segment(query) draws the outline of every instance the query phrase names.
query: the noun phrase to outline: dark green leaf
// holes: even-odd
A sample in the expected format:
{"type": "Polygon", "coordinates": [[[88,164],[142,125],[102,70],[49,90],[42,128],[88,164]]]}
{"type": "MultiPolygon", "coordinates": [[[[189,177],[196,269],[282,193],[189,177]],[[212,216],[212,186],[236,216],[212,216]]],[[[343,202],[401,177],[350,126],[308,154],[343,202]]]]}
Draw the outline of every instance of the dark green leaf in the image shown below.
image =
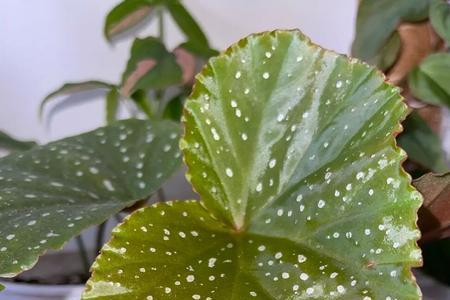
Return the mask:
{"type": "Polygon", "coordinates": [[[178,95],[169,100],[169,101],[166,106],[163,113],[163,118],[166,119],[171,119],[171,120],[179,122],[182,114],[184,101],[186,97],[183,92],[183,94],[178,95]]]}
{"type": "Polygon", "coordinates": [[[429,7],[432,0],[361,0],[359,5],[356,28],[356,34],[352,49],[353,55],[375,65],[386,67],[380,60],[382,57],[381,53],[399,24],[404,21],[409,22],[415,22],[425,20],[428,16],[429,7]]]}
{"type": "Polygon", "coordinates": [[[416,113],[412,113],[406,120],[404,124],[405,131],[399,136],[398,141],[399,145],[407,152],[409,159],[418,163],[432,171],[439,172],[444,172],[449,170],[442,147],[440,139],[431,129],[423,119],[416,113]]]}
{"type": "Polygon", "coordinates": [[[127,120],[74,137],[69,138],[0,159],[0,277],[10,277],[30,268],[35,264],[38,257],[48,249],[58,249],[69,239],[79,234],[81,230],[95,224],[99,224],[122,209],[131,205],[136,201],[147,197],[161,186],[180,166],[180,155],[177,145],[180,126],[169,121],[155,122],[136,120],[127,120]]]}
{"type": "Polygon", "coordinates": [[[24,141],[18,140],[9,135],[4,132],[0,131],[0,148],[3,148],[10,151],[22,151],[30,149],[36,146],[36,142],[32,141],[24,141]]]}
{"type": "Polygon", "coordinates": [[[119,106],[120,95],[117,89],[118,88],[112,88],[108,93],[106,96],[106,122],[109,124],[117,120],[117,114],[119,106]]]}
{"type": "Polygon", "coordinates": [[[110,40],[117,35],[133,27],[139,23],[147,17],[151,13],[153,6],[153,2],[157,1],[143,0],[127,0],[122,2],[112,9],[108,14],[105,21],[104,30],[105,37],[110,40]]]}
{"type": "Polygon", "coordinates": [[[444,105],[450,108],[450,54],[444,53],[437,53],[429,56],[409,74],[409,86],[414,96],[415,96],[424,102],[435,105],[444,105]]]}
{"type": "Polygon", "coordinates": [[[146,91],[150,89],[160,89],[182,82],[182,71],[180,67],[177,63],[174,55],[166,50],[165,46],[157,39],[152,37],[142,39],[136,39],[133,44],[131,51],[131,55],[125,72],[122,77],[122,92],[125,96],[129,96],[139,89],[146,91]]]}
{"type": "Polygon", "coordinates": [[[101,89],[105,90],[109,90],[114,87],[114,85],[107,83],[99,81],[91,81],[72,83],[67,83],[44,98],[40,105],[39,114],[42,115],[45,105],[52,99],[59,96],[75,94],[76,93],[88,91],[101,89]]]}
{"type": "Polygon", "coordinates": [[[172,17],[177,24],[180,29],[182,30],[189,42],[194,47],[202,49],[209,49],[208,41],[206,36],[199,25],[191,15],[182,4],[182,3],[178,1],[173,1],[175,2],[168,3],[167,7],[172,17]]]}
{"type": "Polygon", "coordinates": [[[132,94],[131,97],[135,103],[138,108],[150,119],[153,117],[152,108],[150,105],[149,100],[147,96],[147,92],[146,92],[142,90],[138,90],[132,94]]]}
{"type": "Polygon", "coordinates": [[[217,50],[213,49],[208,46],[208,47],[199,46],[198,44],[191,42],[187,41],[179,46],[185,49],[191,53],[201,57],[208,58],[218,55],[219,53],[217,50]]]}
{"type": "Polygon", "coordinates": [[[437,33],[445,40],[450,44],[450,3],[447,3],[447,1],[440,0],[433,3],[430,8],[430,19],[433,26],[437,33]]]}
{"type": "Polygon", "coordinates": [[[420,250],[416,244],[419,233],[415,224],[417,210],[421,203],[421,196],[410,184],[409,176],[400,168],[406,153],[395,146],[394,134],[400,130],[399,121],[407,114],[407,108],[396,88],[384,82],[383,76],[371,67],[312,45],[299,31],[276,31],[251,36],[232,46],[221,56],[211,59],[197,79],[193,93],[187,101],[184,109],[185,135],[181,142],[190,181],[201,197],[202,202],[178,202],[156,205],[136,213],[115,230],[113,238],[104,248],[93,268],[93,276],[88,283],[83,299],[240,299],[420,299],[419,292],[409,268],[420,264],[420,250]]]}
{"type": "Polygon", "coordinates": [[[376,64],[380,69],[385,70],[389,69],[393,65],[397,59],[400,52],[401,46],[401,41],[400,36],[396,30],[392,35],[374,59],[377,63],[376,64]]]}

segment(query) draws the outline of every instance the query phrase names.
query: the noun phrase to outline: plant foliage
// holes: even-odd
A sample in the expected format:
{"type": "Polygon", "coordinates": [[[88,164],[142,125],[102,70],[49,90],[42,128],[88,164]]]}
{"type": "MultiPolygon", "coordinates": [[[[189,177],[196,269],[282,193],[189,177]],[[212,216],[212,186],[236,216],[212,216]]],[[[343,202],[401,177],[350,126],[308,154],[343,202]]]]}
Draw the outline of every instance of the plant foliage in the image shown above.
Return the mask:
{"type": "Polygon", "coordinates": [[[408,112],[397,89],[385,82],[383,76],[371,67],[315,46],[298,31],[277,31],[249,36],[233,45],[221,56],[211,59],[200,75],[184,110],[185,134],[181,142],[190,182],[201,197],[201,201],[179,201],[158,204],[135,213],[114,231],[112,240],[106,245],[93,267],[93,273],[82,299],[405,299],[420,299],[420,293],[409,269],[420,264],[421,256],[416,243],[419,233],[415,224],[417,210],[421,203],[421,196],[410,184],[409,176],[400,168],[406,154],[396,146],[394,136],[401,128],[399,122],[408,112]]]}

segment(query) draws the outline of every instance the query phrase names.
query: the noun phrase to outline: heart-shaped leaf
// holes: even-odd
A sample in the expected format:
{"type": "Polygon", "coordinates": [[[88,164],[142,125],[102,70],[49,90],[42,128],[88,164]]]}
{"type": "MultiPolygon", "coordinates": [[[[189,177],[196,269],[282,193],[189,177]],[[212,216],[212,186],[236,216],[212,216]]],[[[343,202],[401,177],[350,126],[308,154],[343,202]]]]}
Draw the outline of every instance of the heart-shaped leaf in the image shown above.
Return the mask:
{"type": "Polygon", "coordinates": [[[182,79],[182,71],[180,67],[177,63],[175,55],[168,52],[163,44],[158,39],[151,37],[141,39],[136,39],[132,46],[130,59],[127,64],[127,68],[122,77],[122,92],[125,96],[129,96],[139,89],[146,90],[153,88],[156,89],[164,88],[174,84],[181,83],[182,79]]]}
{"type": "Polygon", "coordinates": [[[104,30],[105,37],[109,40],[135,26],[147,17],[151,12],[155,1],[149,0],[125,0],[113,8],[108,14],[105,21],[104,30]]]}
{"type": "Polygon", "coordinates": [[[47,250],[60,248],[68,239],[79,234],[81,230],[95,224],[101,223],[110,216],[139,200],[147,197],[161,186],[163,182],[177,170],[180,164],[180,153],[176,146],[178,141],[179,125],[168,121],[155,122],[136,120],[128,120],[84,134],[59,141],[40,147],[36,147],[29,151],[11,155],[0,160],[0,276],[9,277],[32,267],[39,256],[47,250]]]}
{"type": "Polygon", "coordinates": [[[441,0],[435,0],[433,4],[431,5],[430,10],[430,20],[434,28],[439,35],[449,43],[450,43],[450,5],[447,1],[441,0]]]}
{"type": "Polygon", "coordinates": [[[219,57],[211,59],[200,75],[184,110],[185,134],[181,144],[189,170],[188,177],[202,198],[201,202],[177,202],[157,205],[137,212],[116,229],[112,240],[104,248],[93,268],[93,275],[84,294],[83,299],[381,299],[419,299],[419,292],[409,269],[420,264],[421,255],[416,243],[419,233],[415,224],[417,210],[421,203],[421,196],[410,184],[409,176],[400,168],[406,154],[396,146],[394,136],[401,128],[399,122],[408,111],[397,89],[385,82],[383,76],[371,67],[312,45],[308,39],[297,31],[276,31],[253,35],[235,44],[219,57]]]}
{"type": "Polygon", "coordinates": [[[14,150],[21,151],[28,150],[37,145],[36,142],[32,141],[22,141],[12,137],[4,132],[0,131],[0,148],[7,149],[5,150],[16,151],[14,150]]]}
{"type": "Polygon", "coordinates": [[[449,86],[450,78],[450,54],[446,53],[437,53],[429,56],[409,74],[409,85],[412,92],[415,96],[424,102],[436,105],[444,105],[450,108],[450,84],[449,86]]]}
{"type": "Polygon", "coordinates": [[[383,55],[380,55],[386,44],[401,22],[415,22],[425,20],[428,16],[429,7],[432,0],[397,0],[394,2],[391,0],[361,0],[359,5],[356,28],[356,34],[352,49],[352,54],[357,57],[376,65],[388,68],[384,59],[383,55]]]}
{"type": "Polygon", "coordinates": [[[404,121],[405,130],[398,139],[399,145],[406,150],[409,159],[435,172],[444,172],[449,170],[442,147],[441,141],[438,135],[436,135],[423,119],[417,113],[413,113],[404,121]]]}

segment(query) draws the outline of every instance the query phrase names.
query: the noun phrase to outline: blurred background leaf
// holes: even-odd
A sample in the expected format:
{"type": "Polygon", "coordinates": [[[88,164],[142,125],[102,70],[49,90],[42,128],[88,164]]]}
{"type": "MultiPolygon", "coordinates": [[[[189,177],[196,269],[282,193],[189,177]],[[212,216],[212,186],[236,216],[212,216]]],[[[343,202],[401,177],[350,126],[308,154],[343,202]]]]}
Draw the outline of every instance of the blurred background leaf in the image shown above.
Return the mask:
{"type": "Polygon", "coordinates": [[[414,112],[409,115],[403,124],[404,128],[404,132],[397,139],[399,144],[407,153],[409,159],[432,171],[439,172],[444,172],[449,170],[448,165],[445,158],[440,139],[431,129],[424,120],[420,117],[418,113],[414,112]]]}
{"type": "Polygon", "coordinates": [[[161,41],[153,37],[149,37],[142,39],[136,39],[133,43],[130,57],[128,61],[126,69],[122,77],[122,95],[129,96],[139,89],[147,90],[152,89],[162,89],[182,82],[182,71],[176,60],[175,55],[167,51],[164,45],[161,41]]]}
{"type": "Polygon", "coordinates": [[[169,100],[164,110],[163,114],[163,118],[168,119],[170,119],[179,122],[181,118],[182,115],[183,107],[186,96],[184,93],[177,95],[169,100]]]}
{"type": "Polygon", "coordinates": [[[181,2],[175,1],[167,5],[168,10],[174,20],[180,29],[182,30],[189,42],[199,48],[209,49],[208,41],[206,36],[199,25],[192,16],[186,9],[181,2]]]}
{"type": "Polygon", "coordinates": [[[433,3],[430,8],[430,20],[434,28],[439,35],[450,44],[450,4],[442,0],[438,0],[433,3]]]}
{"type": "Polygon", "coordinates": [[[409,74],[409,84],[411,91],[415,97],[419,98],[423,102],[435,105],[443,105],[449,107],[450,103],[450,54],[444,53],[436,53],[429,56],[409,74]]]}
{"type": "MultiPolygon", "coordinates": [[[[386,62],[389,59],[384,59],[381,55],[393,34],[401,22],[415,22],[425,20],[428,16],[429,6],[432,0],[398,0],[394,2],[391,0],[361,0],[360,3],[357,17],[356,34],[351,53],[355,56],[379,67],[383,67],[384,70],[390,67],[386,62]]],[[[393,48],[391,40],[389,48],[393,48]]],[[[388,54],[392,56],[392,49],[388,54]]]]}
{"type": "Polygon", "coordinates": [[[5,149],[9,151],[22,151],[30,149],[37,145],[37,143],[33,141],[22,141],[12,137],[4,132],[0,131],[0,148],[5,149]]]}
{"type": "Polygon", "coordinates": [[[41,103],[39,111],[40,116],[42,116],[45,107],[49,101],[59,96],[69,95],[82,92],[96,90],[108,90],[114,87],[112,84],[100,81],[92,80],[93,81],[77,82],[73,83],[73,82],[63,84],[61,87],[47,95],[41,103]]]}
{"type": "Polygon", "coordinates": [[[139,23],[147,17],[151,13],[153,8],[152,3],[156,1],[142,0],[127,0],[122,2],[113,8],[108,14],[105,21],[104,28],[104,34],[107,39],[110,40],[120,34],[130,29],[139,23]]]}

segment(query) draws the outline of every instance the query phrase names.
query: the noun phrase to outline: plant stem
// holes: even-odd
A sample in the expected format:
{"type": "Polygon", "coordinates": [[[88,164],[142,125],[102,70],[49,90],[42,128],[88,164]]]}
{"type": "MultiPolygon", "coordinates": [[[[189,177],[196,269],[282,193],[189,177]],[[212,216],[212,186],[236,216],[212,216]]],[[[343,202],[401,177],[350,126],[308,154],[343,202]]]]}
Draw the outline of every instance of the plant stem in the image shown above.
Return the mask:
{"type": "Polygon", "coordinates": [[[96,249],[96,256],[99,254],[101,249],[103,245],[104,235],[106,227],[107,221],[104,222],[98,226],[97,234],[96,249]]]}
{"type": "Polygon", "coordinates": [[[89,258],[87,254],[86,248],[84,244],[84,242],[81,236],[82,235],[80,235],[76,237],[76,240],[80,257],[81,258],[84,270],[87,276],[88,277],[89,277],[89,273],[90,265],[89,258]]]}
{"type": "Polygon", "coordinates": [[[157,202],[164,202],[166,201],[166,197],[163,189],[161,187],[159,190],[158,188],[157,195],[158,197],[157,202]]]}
{"type": "Polygon", "coordinates": [[[164,25],[164,12],[163,8],[159,8],[157,13],[158,21],[158,37],[162,44],[163,43],[164,43],[165,30],[164,25]]]}

